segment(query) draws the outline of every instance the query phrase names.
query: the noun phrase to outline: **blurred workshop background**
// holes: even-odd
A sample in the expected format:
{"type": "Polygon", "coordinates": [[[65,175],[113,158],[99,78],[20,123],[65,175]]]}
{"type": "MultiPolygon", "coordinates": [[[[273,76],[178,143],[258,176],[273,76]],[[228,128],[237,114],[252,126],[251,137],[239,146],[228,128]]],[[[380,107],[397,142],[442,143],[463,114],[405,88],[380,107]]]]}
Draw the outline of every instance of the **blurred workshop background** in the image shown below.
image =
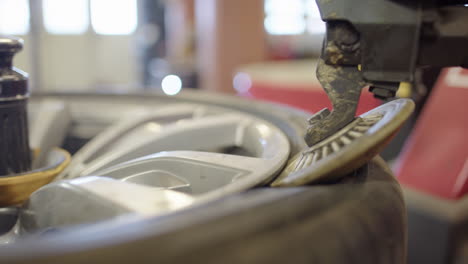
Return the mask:
{"type": "MultiPolygon", "coordinates": [[[[315,0],[205,0],[201,1],[189,0],[0,0],[0,33],[21,36],[25,42],[25,50],[15,57],[15,66],[29,73],[32,92],[52,92],[129,92],[152,91],[175,95],[183,89],[200,89],[234,94],[291,105],[313,113],[331,105],[315,76],[316,59],[320,53],[326,26],[321,19],[315,0]]],[[[381,104],[371,93],[363,93],[358,111],[359,115],[381,104]]],[[[394,160],[403,140],[397,138],[395,146],[385,151],[384,155],[387,160],[394,160]]],[[[409,88],[401,89],[399,95],[410,96],[409,88]]]]}
{"type": "MultiPolygon", "coordinates": [[[[319,53],[325,28],[314,0],[283,1],[279,0],[202,1],[188,0],[70,0],[66,1],[54,0],[31,1],[27,0],[0,0],[0,33],[21,36],[25,41],[25,51],[18,56],[15,63],[31,75],[33,90],[68,90],[79,91],[104,89],[109,87],[132,91],[144,87],[161,88],[163,79],[171,74],[179,77],[166,79],[168,83],[181,82],[184,87],[201,88],[234,93],[233,79],[236,69],[251,63],[260,63],[268,61],[313,58],[319,53]]],[[[304,76],[296,74],[297,66],[294,70],[294,77],[300,77],[304,82],[313,75],[313,69],[306,69],[304,76]]],[[[245,78],[237,77],[237,89],[245,91],[245,78]]],[[[289,71],[281,74],[287,76],[289,71]]],[[[310,65],[305,64],[304,70],[310,65]]]]}
{"type": "MultiPolygon", "coordinates": [[[[25,41],[25,48],[16,58],[15,65],[29,73],[32,92],[114,92],[125,93],[149,91],[175,95],[185,89],[201,89],[278,102],[314,112],[331,105],[315,77],[315,63],[321,49],[325,28],[314,0],[72,0],[0,0],[0,34],[20,35],[25,41]]],[[[463,231],[468,224],[462,224],[466,217],[461,217],[465,203],[454,203],[468,191],[467,117],[467,89],[459,89],[468,86],[468,72],[459,68],[445,70],[432,69],[422,72],[420,86],[403,85],[397,96],[414,98],[417,104],[417,112],[383,154],[384,158],[392,164],[409,200],[410,216],[409,221],[410,233],[409,254],[413,259],[428,260],[420,263],[440,263],[457,255],[457,259],[468,259],[468,246],[454,235],[463,231]]],[[[371,93],[363,92],[358,115],[379,105],[381,101],[373,98],[371,93]]]]}

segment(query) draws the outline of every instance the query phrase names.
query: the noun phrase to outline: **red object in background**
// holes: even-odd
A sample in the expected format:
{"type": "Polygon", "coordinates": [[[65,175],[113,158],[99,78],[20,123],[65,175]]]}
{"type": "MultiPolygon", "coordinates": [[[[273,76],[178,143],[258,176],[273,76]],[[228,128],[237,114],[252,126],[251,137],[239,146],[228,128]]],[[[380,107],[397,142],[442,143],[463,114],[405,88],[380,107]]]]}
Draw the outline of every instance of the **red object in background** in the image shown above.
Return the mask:
{"type": "MultiPolygon", "coordinates": [[[[324,108],[332,109],[332,105],[326,93],[321,87],[319,83],[313,84],[295,84],[273,83],[253,80],[252,85],[249,91],[249,95],[257,99],[271,101],[288,105],[313,113],[317,112],[324,108]]],[[[363,89],[357,111],[358,115],[366,112],[380,105],[381,101],[373,97],[373,94],[363,89]]]]}
{"type": "Polygon", "coordinates": [[[430,194],[449,199],[457,199],[467,194],[468,190],[468,71],[460,68],[448,68],[442,73],[430,96],[410,138],[407,142],[400,160],[401,161],[398,173],[398,179],[404,185],[430,194]]]}

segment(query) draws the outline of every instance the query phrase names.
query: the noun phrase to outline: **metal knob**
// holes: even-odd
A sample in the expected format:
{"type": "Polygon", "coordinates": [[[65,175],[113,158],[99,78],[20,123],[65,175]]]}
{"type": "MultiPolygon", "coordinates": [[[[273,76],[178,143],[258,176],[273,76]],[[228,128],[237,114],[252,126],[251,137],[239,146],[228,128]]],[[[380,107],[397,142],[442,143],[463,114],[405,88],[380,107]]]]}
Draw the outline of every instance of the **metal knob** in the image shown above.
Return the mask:
{"type": "Polygon", "coordinates": [[[29,96],[28,79],[27,74],[13,67],[12,61],[15,54],[21,50],[23,46],[23,41],[18,38],[7,36],[0,36],[0,176],[9,176],[27,171],[31,169],[31,152],[29,147],[27,115],[27,100],[29,96]]]}

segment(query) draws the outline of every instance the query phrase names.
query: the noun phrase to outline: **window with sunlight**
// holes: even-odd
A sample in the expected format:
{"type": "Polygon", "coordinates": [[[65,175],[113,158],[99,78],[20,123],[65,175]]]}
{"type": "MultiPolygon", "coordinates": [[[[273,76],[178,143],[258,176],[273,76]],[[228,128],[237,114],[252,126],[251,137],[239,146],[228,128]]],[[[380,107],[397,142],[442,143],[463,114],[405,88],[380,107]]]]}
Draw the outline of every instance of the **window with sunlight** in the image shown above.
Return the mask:
{"type": "Polygon", "coordinates": [[[315,0],[265,0],[265,13],[266,15],[264,23],[266,31],[270,34],[275,35],[299,35],[307,32],[311,34],[323,34],[325,31],[325,23],[321,20],[320,13],[315,0]]]}
{"type": "Polygon", "coordinates": [[[0,33],[10,35],[24,35],[28,33],[29,29],[29,21],[30,17],[29,4],[28,0],[0,0],[0,33]]]}
{"type": "Polygon", "coordinates": [[[47,32],[51,34],[66,34],[71,35],[78,34],[82,34],[86,32],[89,26],[88,5],[88,0],[43,0],[43,11],[44,25],[47,32]]]}
{"type": "Polygon", "coordinates": [[[265,0],[265,13],[266,15],[264,24],[266,29],[269,34],[276,35],[293,35],[302,34],[306,31],[305,11],[304,4],[303,0],[265,0]]]}
{"type": "Polygon", "coordinates": [[[97,34],[108,35],[125,35],[132,34],[135,30],[137,26],[137,0],[91,0],[91,23],[94,30],[97,34]]]}
{"type": "Polygon", "coordinates": [[[321,18],[319,10],[315,0],[307,0],[306,8],[307,12],[307,31],[311,34],[321,34],[325,33],[326,29],[325,23],[321,18]]]}

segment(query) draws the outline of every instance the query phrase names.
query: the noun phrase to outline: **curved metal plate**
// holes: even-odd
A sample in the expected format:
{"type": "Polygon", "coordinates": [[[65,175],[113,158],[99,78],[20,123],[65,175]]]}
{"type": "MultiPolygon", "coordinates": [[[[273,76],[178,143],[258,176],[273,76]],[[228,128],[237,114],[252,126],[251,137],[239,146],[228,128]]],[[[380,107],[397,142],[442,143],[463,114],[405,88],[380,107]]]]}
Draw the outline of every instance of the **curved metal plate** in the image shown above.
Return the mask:
{"type": "Polygon", "coordinates": [[[271,185],[275,187],[297,186],[319,182],[323,182],[335,180],[360,167],[374,157],[386,144],[389,140],[397,131],[404,122],[408,119],[414,108],[414,104],[411,100],[405,99],[399,99],[385,104],[370,111],[362,115],[350,124],[328,138],[296,155],[288,164],[285,169],[280,175],[271,185]]]}

